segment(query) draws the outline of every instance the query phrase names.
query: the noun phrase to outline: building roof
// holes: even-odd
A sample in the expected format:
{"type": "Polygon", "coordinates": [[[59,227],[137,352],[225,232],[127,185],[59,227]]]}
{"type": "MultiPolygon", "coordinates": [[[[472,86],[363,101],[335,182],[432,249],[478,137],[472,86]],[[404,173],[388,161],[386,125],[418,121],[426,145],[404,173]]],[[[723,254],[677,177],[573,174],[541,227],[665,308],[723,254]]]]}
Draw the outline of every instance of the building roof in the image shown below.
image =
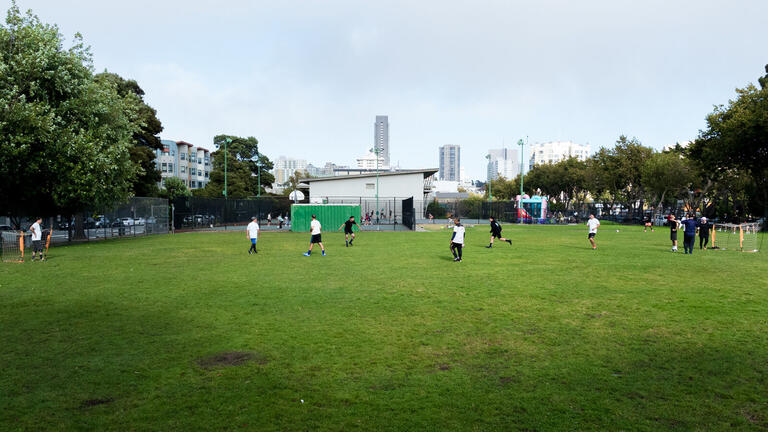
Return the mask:
{"type": "MultiPolygon", "coordinates": [[[[429,169],[402,170],[393,172],[389,171],[379,172],[378,177],[391,176],[404,175],[422,173],[425,179],[440,171],[436,168],[431,168],[429,169]]],[[[327,177],[309,178],[302,178],[298,181],[307,183],[321,181],[341,180],[355,178],[365,178],[376,177],[377,175],[375,172],[373,173],[327,177]]]]}

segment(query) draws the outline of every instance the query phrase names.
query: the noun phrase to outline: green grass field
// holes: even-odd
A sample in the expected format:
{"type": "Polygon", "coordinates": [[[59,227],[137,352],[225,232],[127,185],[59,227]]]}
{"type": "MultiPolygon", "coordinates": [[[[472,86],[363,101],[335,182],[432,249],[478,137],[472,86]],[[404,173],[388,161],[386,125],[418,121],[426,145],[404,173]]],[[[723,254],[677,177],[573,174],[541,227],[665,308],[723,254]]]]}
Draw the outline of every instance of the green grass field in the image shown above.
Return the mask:
{"type": "Polygon", "coordinates": [[[486,226],[468,229],[464,263],[451,262],[448,232],[362,233],[353,248],[345,248],[341,233],[324,233],[328,256],[305,257],[308,234],[264,233],[256,256],[248,256],[245,233],[195,233],[91,243],[51,249],[49,262],[0,265],[0,431],[89,430],[425,431],[430,430],[768,430],[768,259],[765,252],[698,251],[691,256],[670,253],[666,230],[643,234],[640,227],[604,227],[598,235],[599,250],[588,248],[585,227],[504,227],[514,246],[499,243],[491,250],[485,249],[488,237],[486,226]],[[213,366],[201,360],[225,352],[249,352],[250,361],[234,366],[213,366]]]}

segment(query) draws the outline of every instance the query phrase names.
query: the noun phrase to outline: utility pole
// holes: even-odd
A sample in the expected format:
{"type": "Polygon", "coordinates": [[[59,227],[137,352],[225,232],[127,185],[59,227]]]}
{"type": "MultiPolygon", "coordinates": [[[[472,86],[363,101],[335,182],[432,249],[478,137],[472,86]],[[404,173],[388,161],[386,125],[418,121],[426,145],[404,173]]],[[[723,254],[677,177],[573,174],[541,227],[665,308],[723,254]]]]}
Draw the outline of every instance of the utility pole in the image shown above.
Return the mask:
{"type": "Polygon", "coordinates": [[[517,144],[521,146],[521,161],[520,168],[521,166],[520,173],[520,192],[521,200],[524,193],[523,191],[524,175],[524,159],[523,155],[524,153],[525,141],[521,139],[517,142],[519,143],[517,144]]]}
{"type": "Polygon", "coordinates": [[[377,230],[381,229],[380,228],[379,221],[380,216],[379,211],[379,154],[380,150],[376,144],[372,150],[376,157],[376,195],[375,193],[376,199],[376,213],[377,217],[376,221],[377,225],[377,230]]]}
{"type": "Polygon", "coordinates": [[[230,143],[233,141],[229,138],[225,138],[224,143],[225,150],[224,157],[224,169],[225,173],[224,180],[224,187],[223,194],[225,198],[225,203],[223,215],[225,229],[226,231],[226,211],[228,202],[227,181],[227,154],[228,152],[227,147],[228,143],[230,143]]]}

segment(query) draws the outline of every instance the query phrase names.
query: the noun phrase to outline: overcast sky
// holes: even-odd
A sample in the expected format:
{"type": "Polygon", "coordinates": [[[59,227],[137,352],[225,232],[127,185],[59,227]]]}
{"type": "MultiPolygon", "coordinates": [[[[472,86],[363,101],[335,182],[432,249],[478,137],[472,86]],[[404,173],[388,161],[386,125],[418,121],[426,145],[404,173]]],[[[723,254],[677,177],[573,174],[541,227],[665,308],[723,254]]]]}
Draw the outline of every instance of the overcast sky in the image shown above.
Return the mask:
{"type": "Polygon", "coordinates": [[[528,135],[530,143],[567,139],[596,148],[612,145],[620,133],[635,137],[655,148],[695,138],[713,104],[726,103],[736,88],[757,80],[768,60],[768,1],[679,0],[613,1],[540,0],[536,1],[254,1],[134,0],[128,3],[99,0],[17,0],[22,9],[30,8],[46,22],[58,24],[68,43],[76,31],[91,45],[97,72],[105,69],[138,81],[165,128],[162,137],[212,148],[212,136],[221,133],[258,137],[263,152],[273,159],[280,155],[303,158],[316,165],[329,161],[351,165],[372,146],[374,116],[389,115],[391,159],[405,168],[437,167],[439,145],[458,144],[462,146],[462,164],[470,178],[485,178],[485,152],[528,135]]]}

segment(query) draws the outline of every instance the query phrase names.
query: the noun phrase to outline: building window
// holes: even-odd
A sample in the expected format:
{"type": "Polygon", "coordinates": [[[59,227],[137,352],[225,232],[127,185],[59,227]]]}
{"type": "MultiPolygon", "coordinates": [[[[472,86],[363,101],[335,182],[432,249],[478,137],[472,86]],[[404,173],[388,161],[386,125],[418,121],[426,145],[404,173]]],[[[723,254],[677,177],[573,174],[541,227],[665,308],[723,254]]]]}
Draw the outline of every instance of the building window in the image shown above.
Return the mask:
{"type": "Polygon", "coordinates": [[[185,166],[181,166],[180,169],[180,171],[182,174],[186,172],[186,168],[185,166]]]}
{"type": "Polygon", "coordinates": [[[207,171],[206,170],[204,174],[205,178],[208,178],[209,176],[209,172],[207,171]]]}
{"type": "Polygon", "coordinates": [[[186,153],[180,153],[180,160],[186,160],[186,153]]]}
{"type": "Polygon", "coordinates": [[[366,190],[374,190],[375,188],[375,183],[366,183],[366,190]]]}
{"type": "Polygon", "coordinates": [[[167,165],[167,163],[162,163],[162,172],[168,172],[167,165]]]}
{"type": "Polygon", "coordinates": [[[203,175],[201,170],[198,169],[197,172],[198,174],[196,175],[201,176],[203,175]]]}
{"type": "Polygon", "coordinates": [[[169,172],[173,172],[173,163],[169,163],[168,166],[168,170],[169,172]]]}
{"type": "Polygon", "coordinates": [[[203,163],[201,158],[198,158],[198,164],[202,164],[203,163]]]}

